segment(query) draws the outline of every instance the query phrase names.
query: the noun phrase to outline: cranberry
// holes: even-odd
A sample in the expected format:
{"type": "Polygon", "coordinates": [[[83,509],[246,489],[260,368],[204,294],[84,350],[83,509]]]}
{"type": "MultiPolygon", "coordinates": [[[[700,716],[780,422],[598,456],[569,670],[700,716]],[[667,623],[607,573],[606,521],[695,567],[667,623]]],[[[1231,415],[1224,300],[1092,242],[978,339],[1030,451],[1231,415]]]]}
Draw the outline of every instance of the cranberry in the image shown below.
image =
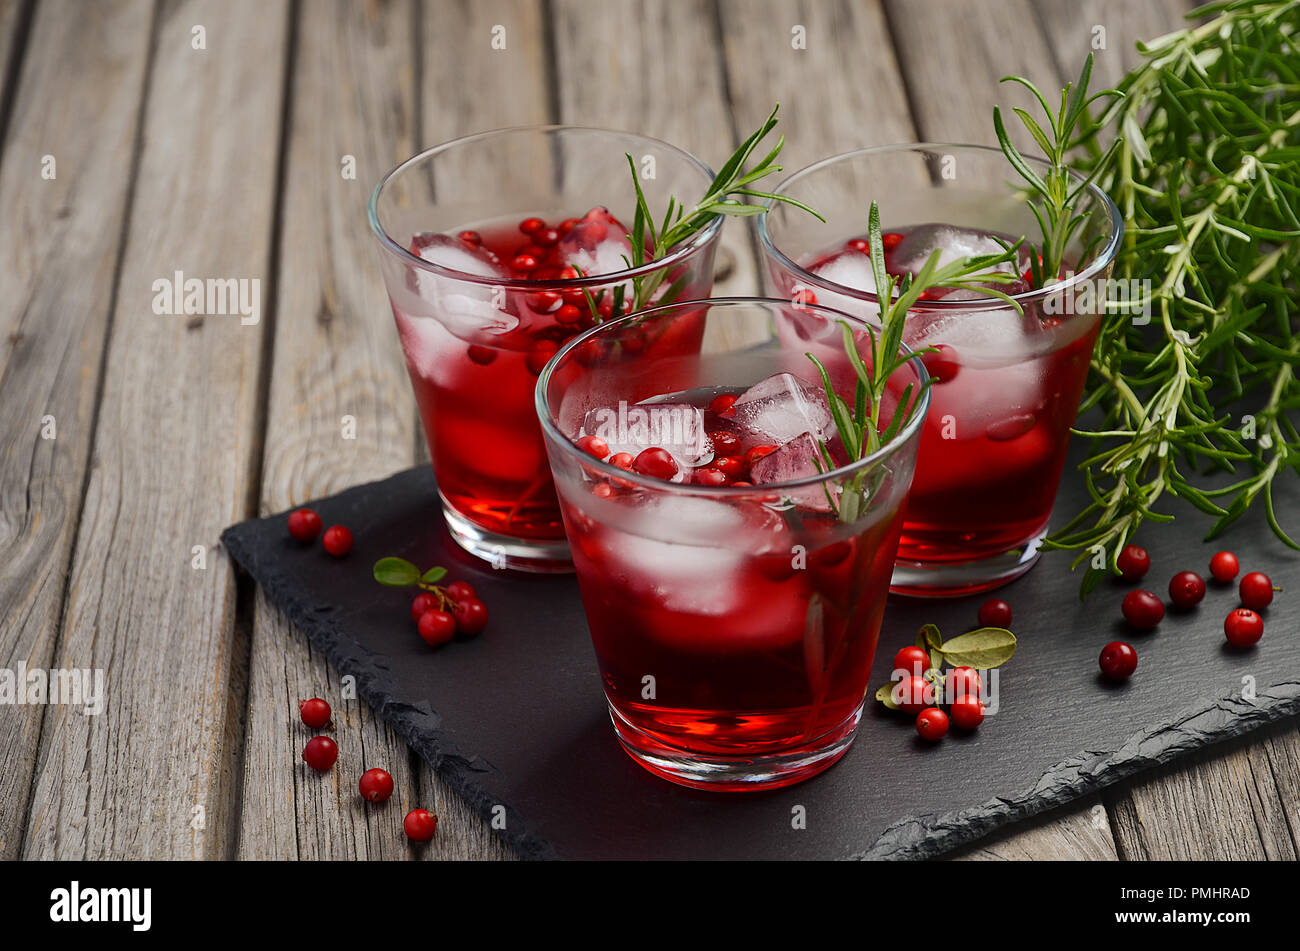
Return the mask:
{"type": "Polygon", "coordinates": [[[496,359],[497,351],[490,347],[479,345],[471,345],[468,349],[467,354],[468,358],[476,364],[483,366],[489,365],[496,359]]]}
{"type": "Polygon", "coordinates": [[[1222,551],[1215,554],[1210,560],[1210,574],[1217,582],[1228,583],[1236,577],[1239,569],[1239,562],[1235,555],[1226,551],[1222,551]]]}
{"type": "Polygon", "coordinates": [[[1120,681],[1125,680],[1133,674],[1138,664],[1138,656],[1136,650],[1126,642],[1115,641],[1107,644],[1102,650],[1099,656],[1099,666],[1104,676],[1113,681],[1120,681]]]}
{"type": "Polygon", "coordinates": [[[314,770],[323,772],[330,769],[335,763],[338,753],[338,747],[334,740],[328,737],[317,736],[310,739],[302,751],[302,759],[314,770]]]}
{"type": "Polygon", "coordinates": [[[450,641],[455,634],[458,626],[455,618],[445,610],[435,609],[425,612],[420,618],[418,624],[418,633],[424,641],[432,647],[437,647],[450,641]]]}
{"type": "Polygon", "coordinates": [[[558,229],[562,235],[566,234],[570,231],[579,223],[580,219],[576,218],[569,218],[562,221],[558,229]]]}
{"type": "Polygon", "coordinates": [[[1149,630],[1155,628],[1164,617],[1164,605],[1153,593],[1144,589],[1138,589],[1125,596],[1122,603],[1122,613],[1129,625],[1138,630],[1149,630]]]}
{"type": "Polygon", "coordinates": [[[1139,546],[1130,544],[1125,546],[1118,555],[1116,563],[1123,581],[1131,583],[1140,580],[1148,571],[1150,567],[1150,558],[1147,552],[1139,546]]]}
{"type": "Polygon", "coordinates": [[[392,794],[394,790],[394,782],[392,776],[385,770],[381,768],[372,768],[364,772],[359,781],[359,790],[362,797],[371,802],[382,802],[387,800],[392,794]]]}
{"type": "Polygon", "coordinates": [[[946,694],[951,700],[963,696],[981,697],[982,693],[982,681],[978,672],[974,668],[964,666],[955,668],[947,674],[945,685],[946,694]]]}
{"type": "Polygon", "coordinates": [[[314,541],[321,532],[322,524],[321,518],[315,511],[308,508],[301,508],[291,513],[288,518],[288,529],[291,536],[296,540],[302,543],[309,543],[314,541]]]}
{"type": "Polygon", "coordinates": [[[944,711],[936,707],[929,707],[918,713],[916,721],[916,729],[921,738],[928,741],[937,741],[947,734],[949,727],[949,717],[944,711]]]}
{"type": "Polygon", "coordinates": [[[331,714],[331,708],[325,700],[318,698],[313,698],[299,703],[300,716],[304,724],[313,729],[319,729],[324,727],[330,722],[331,714]]]}
{"type": "Polygon", "coordinates": [[[488,623],[488,610],[485,604],[476,598],[471,598],[455,602],[451,608],[451,612],[454,617],[456,629],[464,636],[469,637],[476,636],[482,632],[488,623]]]}
{"type": "Polygon", "coordinates": [[[677,462],[667,450],[657,447],[653,447],[641,451],[635,458],[633,465],[635,471],[645,475],[667,480],[671,480],[678,472],[677,462]]]}
{"type": "Polygon", "coordinates": [[[848,241],[845,246],[847,249],[859,251],[864,254],[870,254],[870,248],[869,243],[866,239],[860,238],[855,238],[848,241]]]}
{"type": "Polygon", "coordinates": [[[561,305],[561,295],[553,291],[543,291],[527,295],[526,301],[530,308],[541,313],[549,313],[561,305]]]}
{"type": "Polygon", "coordinates": [[[817,296],[811,289],[803,288],[796,289],[791,297],[791,302],[796,305],[817,305],[817,296]]]}
{"type": "Polygon", "coordinates": [[[892,696],[899,708],[908,713],[916,714],[927,707],[933,705],[935,698],[933,684],[920,676],[913,675],[902,678],[893,688],[892,696]]]}
{"type": "Polygon", "coordinates": [[[458,235],[459,240],[468,244],[477,246],[482,244],[482,237],[477,231],[471,230],[462,230],[458,235]]]}
{"type": "Polygon", "coordinates": [[[408,812],[404,818],[403,826],[406,836],[413,841],[423,842],[431,840],[436,832],[437,816],[425,809],[417,808],[408,812]]]}
{"type": "Polygon", "coordinates": [[[765,577],[774,582],[783,582],[794,576],[796,569],[792,555],[786,553],[768,553],[755,556],[755,562],[759,570],[765,577]]]}
{"type": "Polygon", "coordinates": [[[904,237],[901,233],[893,232],[887,232],[882,235],[882,248],[886,251],[890,251],[897,247],[904,239],[904,237]]]}
{"type": "Polygon", "coordinates": [[[559,324],[568,325],[573,325],[578,323],[582,315],[581,309],[573,304],[565,303],[555,313],[555,319],[559,324]]]}
{"type": "Polygon", "coordinates": [[[629,453],[625,452],[621,452],[615,454],[609,458],[608,462],[615,467],[630,471],[634,463],[634,457],[629,453]]]}
{"type": "Polygon", "coordinates": [[[926,650],[917,646],[909,646],[901,649],[896,653],[893,663],[893,669],[897,671],[901,670],[913,675],[922,675],[930,666],[930,657],[926,650]]]}
{"type": "Polygon", "coordinates": [[[936,384],[950,382],[957,376],[961,366],[955,355],[956,351],[951,346],[944,344],[939,344],[929,351],[922,354],[921,360],[927,371],[936,384]]]}
{"type": "Polygon", "coordinates": [[[720,394],[712,399],[709,405],[710,410],[717,415],[722,415],[729,411],[736,402],[739,396],[733,394],[720,394]]]}
{"type": "Polygon", "coordinates": [[[534,233],[532,237],[538,244],[544,247],[549,247],[557,243],[560,238],[560,233],[557,229],[549,228],[543,228],[534,233]]]}
{"type": "Polygon", "coordinates": [[[522,233],[530,235],[546,226],[542,219],[535,217],[529,217],[522,220],[519,224],[519,229],[522,233]]]}
{"type": "Polygon", "coordinates": [[[338,524],[325,530],[322,541],[323,546],[328,553],[336,557],[343,557],[349,553],[353,544],[353,536],[349,529],[338,524]]]}
{"type": "Polygon", "coordinates": [[[707,434],[717,455],[733,455],[741,450],[741,440],[736,434],[724,430],[720,430],[707,434]]]}
{"type": "Polygon", "coordinates": [[[540,375],[543,369],[560,347],[552,340],[541,339],[534,342],[527,353],[525,360],[528,371],[534,375],[540,375]]]}
{"type": "Polygon", "coordinates": [[[411,606],[411,614],[414,621],[418,622],[424,614],[432,610],[438,609],[440,602],[436,596],[427,592],[422,592],[413,599],[411,606]]]}
{"type": "Polygon", "coordinates": [[[747,466],[751,466],[760,459],[769,454],[775,451],[777,447],[772,445],[761,445],[752,448],[745,453],[744,457],[744,461],[747,466]]]}
{"type": "Polygon", "coordinates": [[[446,594],[455,602],[477,598],[477,594],[472,585],[465,581],[456,581],[446,586],[446,594]]]}
{"type": "Polygon", "coordinates": [[[1169,584],[1169,595],[1173,604],[1180,608],[1191,608],[1202,600],[1206,592],[1206,585],[1204,580],[1194,572],[1184,571],[1174,575],[1169,584]]]}
{"type": "Polygon", "coordinates": [[[1004,600],[993,598],[985,601],[979,608],[977,618],[980,625],[986,627],[1009,628],[1012,622],[1012,611],[1010,605],[1004,600]]]}
{"type": "Polygon", "coordinates": [[[536,257],[531,254],[524,253],[520,253],[513,258],[511,265],[514,270],[524,272],[529,272],[534,270],[538,267],[539,263],[536,257]]]}
{"type": "Polygon", "coordinates": [[[949,706],[949,714],[952,724],[962,730],[973,730],[983,722],[986,714],[985,704],[980,700],[978,696],[967,694],[954,699],[949,706]]]}
{"type": "Polygon", "coordinates": [[[1225,635],[1230,645],[1240,648],[1250,647],[1259,641],[1262,636],[1264,627],[1262,618],[1253,610],[1246,608],[1238,608],[1229,613],[1224,624],[1225,635]]]}
{"type": "Polygon", "coordinates": [[[596,459],[603,460],[610,454],[608,443],[603,438],[592,435],[586,435],[577,440],[576,444],[578,448],[587,453],[596,459]]]}
{"type": "Polygon", "coordinates": [[[608,482],[601,482],[594,485],[591,491],[596,497],[606,499],[611,498],[614,494],[614,489],[608,482]]]}
{"type": "Polygon", "coordinates": [[[721,486],[727,484],[728,480],[727,475],[723,472],[714,468],[702,468],[697,470],[693,474],[693,481],[697,484],[711,486],[721,486]]]}
{"type": "Polygon", "coordinates": [[[713,467],[725,474],[728,478],[733,479],[743,474],[746,467],[741,457],[728,455],[716,458],[712,464],[713,467]]]}
{"type": "Polygon", "coordinates": [[[1265,573],[1255,571],[1244,575],[1239,584],[1239,596],[1243,606],[1257,611],[1267,607],[1274,598],[1274,589],[1272,581],[1265,573]]]}

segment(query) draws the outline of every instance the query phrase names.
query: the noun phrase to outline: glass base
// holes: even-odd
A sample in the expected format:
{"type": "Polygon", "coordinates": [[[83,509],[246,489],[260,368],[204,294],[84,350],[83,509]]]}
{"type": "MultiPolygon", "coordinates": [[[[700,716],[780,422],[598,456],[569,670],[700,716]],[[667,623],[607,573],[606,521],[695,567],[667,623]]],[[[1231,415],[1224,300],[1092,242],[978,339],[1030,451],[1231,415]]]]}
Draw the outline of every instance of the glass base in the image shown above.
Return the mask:
{"type": "Polygon", "coordinates": [[[944,562],[896,561],[891,578],[890,593],[917,598],[937,598],[958,597],[986,592],[1002,586],[1025,574],[1036,562],[1040,555],[1039,547],[1047,532],[1045,528],[1023,546],[981,558],[963,562],[944,562]]]}
{"type": "Polygon", "coordinates": [[[567,539],[548,541],[516,538],[488,531],[470,521],[451,507],[443,497],[443,513],[452,538],[465,550],[496,568],[541,573],[570,573],[574,570],[567,539]]]}
{"type": "Polygon", "coordinates": [[[786,787],[810,778],[826,770],[844,755],[852,743],[864,707],[860,704],[849,718],[805,747],[793,752],[749,757],[725,757],[693,753],[664,743],[632,725],[611,706],[610,712],[617,737],[631,758],[653,774],[678,784],[698,789],[718,791],[760,791],[786,787]]]}

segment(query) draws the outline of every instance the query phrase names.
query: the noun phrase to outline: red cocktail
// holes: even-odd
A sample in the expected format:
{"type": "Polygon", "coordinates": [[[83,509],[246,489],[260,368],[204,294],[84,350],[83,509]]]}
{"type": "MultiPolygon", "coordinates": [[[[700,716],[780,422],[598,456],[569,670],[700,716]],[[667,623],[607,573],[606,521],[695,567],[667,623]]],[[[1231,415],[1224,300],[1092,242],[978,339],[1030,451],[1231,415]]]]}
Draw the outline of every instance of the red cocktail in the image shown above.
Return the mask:
{"type": "MultiPolygon", "coordinates": [[[[628,752],[651,771],[689,785],[723,790],[785,785],[822,771],[846,751],[858,722],[884,608],[925,404],[913,405],[909,423],[877,453],[850,465],[836,431],[817,369],[801,350],[782,343],[802,335],[841,339],[843,323],[851,324],[861,353],[868,353],[864,325],[824,309],[734,299],[657,309],[603,326],[562,354],[538,387],[538,401],[582,595],[616,731],[628,752]],[[653,354],[627,342],[682,320],[775,332],[765,343],[683,356],[653,354]]],[[[852,398],[853,369],[842,349],[822,358],[838,393],[852,398]]],[[[894,404],[907,379],[915,385],[925,374],[915,359],[895,373],[894,404]]]]}

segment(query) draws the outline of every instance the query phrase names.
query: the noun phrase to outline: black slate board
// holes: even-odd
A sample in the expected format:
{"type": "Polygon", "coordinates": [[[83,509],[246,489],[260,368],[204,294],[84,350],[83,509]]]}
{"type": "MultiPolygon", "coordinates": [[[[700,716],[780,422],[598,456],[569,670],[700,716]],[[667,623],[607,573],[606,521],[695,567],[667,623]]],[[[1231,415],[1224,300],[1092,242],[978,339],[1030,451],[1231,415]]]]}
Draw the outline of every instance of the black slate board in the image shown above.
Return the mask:
{"type": "MultiPolygon", "coordinates": [[[[1022,649],[1000,676],[1001,709],[970,736],[951,735],[933,748],[917,738],[910,718],[871,708],[849,753],[831,771],[793,788],[767,793],[725,794],[687,790],[654,777],[628,759],[612,732],[574,578],[497,572],[459,551],[443,528],[430,469],[425,466],[312,503],[326,522],[352,526],[357,544],[342,561],[289,539],[285,513],[232,526],[222,534],[224,546],[342,674],[355,675],[360,696],[486,818],[498,804],[506,808],[505,838],[522,857],[599,859],[772,858],[925,858],[966,843],[1017,819],[1034,815],[1176,757],[1300,712],[1300,558],[1277,541],[1254,511],[1222,543],[1236,551],[1245,570],[1263,569],[1286,588],[1266,613],[1266,636],[1254,650],[1234,651],[1222,639],[1222,619],[1236,603],[1235,588],[1211,584],[1205,602],[1188,614],[1170,614],[1153,634],[1126,632],[1118,610],[1124,589],[1106,582],[1081,606],[1066,554],[1052,554],[999,594],[1012,603],[1022,649]],[[383,588],[370,579],[370,564],[393,553],[423,565],[442,564],[473,583],[493,612],[489,630],[478,639],[432,651],[417,637],[408,615],[409,594],[383,588]],[[1104,642],[1129,639],[1141,654],[1136,676],[1118,687],[1100,679],[1096,659],[1104,642]],[[807,828],[793,829],[794,807],[804,807],[807,828]],[[1255,698],[1241,698],[1246,678],[1253,678],[1255,698]]],[[[971,627],[980,597],[941,602],[894,599],[887,612],[872,684],[885,682],[892,657],[925,622],[936,622],[947,637],[971,627]]],[[[1204,571],[1215,546],[1201,543],[1205,518],[1187,510],[1175,523],[1142,533],[1154,566],[1143,584],[1164,597],[1168,579],[1177,569],[1204,571]]],[[[1299,511],[1289,477],[1279,511],[1299,511]]],[[[1081,491],[1066,478],[1067,497],[1081,491]]]]}

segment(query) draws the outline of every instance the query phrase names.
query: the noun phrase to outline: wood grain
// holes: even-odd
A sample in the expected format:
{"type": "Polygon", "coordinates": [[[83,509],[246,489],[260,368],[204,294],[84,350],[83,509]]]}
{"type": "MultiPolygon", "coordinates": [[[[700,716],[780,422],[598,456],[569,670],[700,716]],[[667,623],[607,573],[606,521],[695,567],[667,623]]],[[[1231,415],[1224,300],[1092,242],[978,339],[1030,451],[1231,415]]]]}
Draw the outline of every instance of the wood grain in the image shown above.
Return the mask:
{"type": "Polygon", "coordinates": [[[1090,86],[1095,90],[1112,86],[1141,61],[1135,45],[1139,40],[1149,40],[1184,26],[1183,17],[1194,5],[1183,0],[1149,0],[1136,4],[1128,0],[1038,0],[1035,9],[1049,44],[1057,60],[1061,82],[1074,81],[1089,51],[1094,54],[1094,78],[1090,86]]]}
{"type": "Polygon", "coordinates": [[[1093,797],[1086,809],[1071,808],[1063,814],[1055,812],[1044,818],[1029,820],[995,834],[966,849],[954,854],[953,859],[960,861],[1085,860],[1096,861],[1114,861],[1118,859],[1113,838],[1109,833],[1109,820],[1104,806],[1093,797]]]}
{"type": "Polygon", "coordinates": [[[231,734],[243,708],[243,684],[233,676],[248,654],[236,633],[234,571],[216,548],[221,528],[248,513],[251,480],[260,447],[260,359],[266,329],[231,316],[162,317],[153,311],[156,280],[173,277],[259,279],[267,287],[287,45],[287,3],[262,3],[255,18],[241,5],[209,1],[165,4],[160,13],[140,161],[94,443],[94,458],[72,564],[57,665],[106,670],[107,708],[95,718],[57,706],[47,710],[24,855],[29,858],[215,858],[227,855],[235,790],[231,734]],[[206,546],[205,568],[193,568],[193,546],[206,546]],[[192,48],[200,32],[207,49],[192,48]]]}
{"type": "MultiPolygon", "coordinates": [[[[48,668],[55,653],[69,561],[81,511],[82,494],[96,414],[95,400],[112,301],[148,52],[152,5],[146,0],[131,0],[85,8],[74,0],[55,0],[42,4],[33,21],[0,169],[0,247],[5,248],[6,265],[0,269],[0,470],[0,667],[48,668]],[[55,179],[42,179],[42,160],[53,155],[55,179]],[[53,417],[53,439],[42,438],[45,417],[53,417]]],[[[20,850],[42,722],[48,712],[43,706],[3,706],[0,714],[0,859],[15,858],[20,850]]],[[[9,3],[1,18],[6,36],[14,27],[17,4],[9,3]]]]}

